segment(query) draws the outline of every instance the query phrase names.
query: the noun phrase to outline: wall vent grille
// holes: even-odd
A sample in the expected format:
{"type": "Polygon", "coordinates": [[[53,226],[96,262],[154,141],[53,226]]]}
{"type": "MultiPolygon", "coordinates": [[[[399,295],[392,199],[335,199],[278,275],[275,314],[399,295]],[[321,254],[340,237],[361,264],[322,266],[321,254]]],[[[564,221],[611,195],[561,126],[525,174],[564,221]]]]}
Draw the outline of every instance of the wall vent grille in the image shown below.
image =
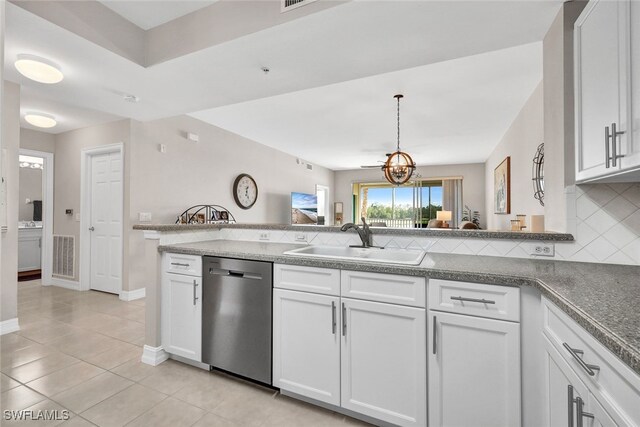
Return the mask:
{"type": "Polygon", "coordinates": [[[281,0],[281,12],[285,12],[306,5],[315,1],[317,0],[281,0]]]}
{"type": "Polygon", "coordinates": [[[52,275],[73,278],[74,276],[75,241],[75,237],[73,236],[53,235],[53,266],[52,275]]]}

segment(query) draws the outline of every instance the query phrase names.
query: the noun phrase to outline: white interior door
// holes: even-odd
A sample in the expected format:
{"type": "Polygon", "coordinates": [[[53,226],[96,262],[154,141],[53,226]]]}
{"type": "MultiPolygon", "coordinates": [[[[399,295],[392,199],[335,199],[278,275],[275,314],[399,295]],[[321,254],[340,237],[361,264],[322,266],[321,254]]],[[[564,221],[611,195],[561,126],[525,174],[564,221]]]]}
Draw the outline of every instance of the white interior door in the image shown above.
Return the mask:
{"type": "Polygon", "coordinates": [[[96,290],[117,294],[121,291],[122,277],[122,250],[123,206],[122,157],[120,152],[113,152],[91,156],[91,168],[90,183],[91,187],[90,200],[90,220],[89,224],[90,236],[90,288],[96,290]]]}

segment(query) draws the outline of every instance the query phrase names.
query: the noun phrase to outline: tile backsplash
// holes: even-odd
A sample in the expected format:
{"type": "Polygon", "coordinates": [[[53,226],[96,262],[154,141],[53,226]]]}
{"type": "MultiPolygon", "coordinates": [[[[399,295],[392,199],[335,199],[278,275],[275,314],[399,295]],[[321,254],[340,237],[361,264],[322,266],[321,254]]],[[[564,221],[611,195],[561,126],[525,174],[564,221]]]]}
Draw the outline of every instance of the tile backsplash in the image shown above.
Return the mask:
{"type": "MultiPolygon", "coordinates": [[[[567,188],[569,231],[576,237],[574,242],[555,242],[555,253],[553,257],[542,257],[533,254],[533,247],[540,242],[528,240],[483,239],[473,238],[428,237],[380,235],[373,236],[375,245],[394,248],[423,249],[428,252],[523,258],[537,258],[586,262],[640,265],[640,184],[591,184],[567,188]]],[[[342,246],[361,243],[355,232],[315,232],[225,228],[220,230],[207,230],[163,234],[160,244],[168,244],[217,239],[309,244],[342,246]]]]}

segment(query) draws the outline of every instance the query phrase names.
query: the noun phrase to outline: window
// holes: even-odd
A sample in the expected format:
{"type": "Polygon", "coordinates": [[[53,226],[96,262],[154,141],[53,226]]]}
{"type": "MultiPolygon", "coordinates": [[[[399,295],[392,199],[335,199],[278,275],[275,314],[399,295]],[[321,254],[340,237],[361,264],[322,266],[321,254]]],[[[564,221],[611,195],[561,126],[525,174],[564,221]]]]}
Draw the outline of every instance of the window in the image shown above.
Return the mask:
{"type": "Polygon", "coordinates": [[[353,222],[359,222],[359,218],[364,216],[370,224],[398,228],[406,228],[425,227],[429,220],[435,218],[437,211],[442,210],[443,184],[441,180],[419,181],[402,186],[396,186],[383,182],[354,184],[354,191],[354,215],[353,222]]]}

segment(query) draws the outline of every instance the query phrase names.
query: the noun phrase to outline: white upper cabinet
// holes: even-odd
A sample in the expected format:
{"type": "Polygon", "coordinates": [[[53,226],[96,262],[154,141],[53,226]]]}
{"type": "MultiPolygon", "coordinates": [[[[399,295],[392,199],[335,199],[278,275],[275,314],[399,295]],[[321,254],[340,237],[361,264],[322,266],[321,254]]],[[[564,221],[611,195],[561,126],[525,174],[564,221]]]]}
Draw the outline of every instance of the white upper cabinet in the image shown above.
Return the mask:
{"type": "MultiPolygon", "coordinates": [[[[591,0],[575,24],[575,74],[576,152],[576,181],[583,182],[601,178],[608,181],[631,181],[638,177],[627,173],[640,167],[640,141],[633,142],[633,135],[640,124],[632,122],[631,88],[640,78],[633,75],[631,68],[631,49],[638,51],[637,42],[632,42],[632,13],[638,14],[636,5],[632,8],[629,1],[591,0]]],[[[634,38],[638,38],[637,29],[633,28],[634,38]]]]}

